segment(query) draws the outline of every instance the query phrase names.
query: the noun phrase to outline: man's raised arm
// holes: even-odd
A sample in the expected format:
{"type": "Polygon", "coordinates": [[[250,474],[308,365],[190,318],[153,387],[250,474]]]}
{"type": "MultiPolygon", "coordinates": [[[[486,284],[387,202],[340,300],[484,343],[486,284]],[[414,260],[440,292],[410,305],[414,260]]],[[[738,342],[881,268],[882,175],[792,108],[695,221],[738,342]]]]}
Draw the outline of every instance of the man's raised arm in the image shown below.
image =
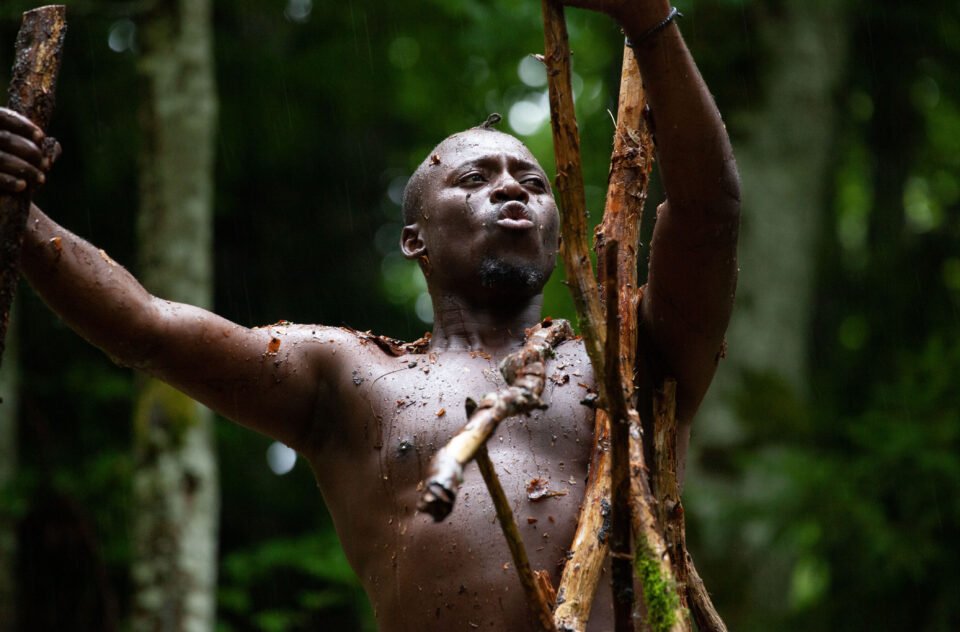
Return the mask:
{"type": "MultiPolygon", "coordinates": [[[[300,450],[307,447],[317,410],[337,373],[335,348],[343,332],[324,328],[279,325],[260,329],[244,328],[203,309],[160,299],[147,292],[134,277],[101,250],[59,226],[34,206],[31,210],[21,257],[22,271],[38,294],[67,324],[122,365],[134,367],[167,382],[224,415],[300,450]]],[[[27,181],[39,184],[46,168],[37,148],[43,134],[22,117],[0,107],[0,194],[22,191],[27,181]]]]}
{"type": "Polygon", "coordinates": [[[568,4],[604,11],[618,20],[634,47],[651,110],[660,172],[668,200],[659,208],[651,245],[648,282],[641,306],[641,322],[651,341],[662,373],[678,380],[678,417],[683,425],[690,422],[714,374],[733,303],[737,274],[736,249],[739,226],[739,181],[729,139],[713,99],[703,81],[677,27],[675,12],[666,0],[567,0],[568,4]]]}

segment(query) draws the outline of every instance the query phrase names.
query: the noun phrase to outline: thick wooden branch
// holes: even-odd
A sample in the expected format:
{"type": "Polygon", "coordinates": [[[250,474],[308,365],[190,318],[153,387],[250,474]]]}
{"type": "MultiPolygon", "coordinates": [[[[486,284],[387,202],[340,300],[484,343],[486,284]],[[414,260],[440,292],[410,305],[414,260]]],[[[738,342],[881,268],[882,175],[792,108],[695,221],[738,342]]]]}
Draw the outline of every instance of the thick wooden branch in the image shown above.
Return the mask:
{"type": "MultiPolygon", "coordinates": [[[[616,258],[616,299],[618,310],[620,382],[626,401],[632,405],[637,333],[637,321],[640,292],[638,285],[637,263],[640,221],[653,161],[653,145],[643,120],[644,98],[639,70],[631,49],[624,47],[619,100],[604,217],[596,232],[595,247],[598,254],[598,275],[602,279],[608,276],[605,252],[609,240],[620,244],[616,258]]],[[[558,590],[558,605],[555,612],[555,620],[560,630],[583,631],[587,623],[609,543],[611,510],[610,480],[609,421],[605,411],[597,410],[591,465],[577,530],[558,590]]]]}
{"type": "Polygon", "coordinates": [[[475,455],[476,462],[493,501],[497,517],[511,552],[511,555],[522,585],[537,628],[544,632],[552,632],[556,630],[551,611],[550,600],[545,592],[553,590],[549,585],[549,579],[545,573],[538,573],[532,570],[526,551],[509,502],[504,492],[484,444],[480,446],[475,455]]]}
{"type": "Polygon", "coordinates": [[[508,356],[501,362],[500,370],[508,385],[505,389],[486,394],[479,403],[467,400],[468,424],[436,453],[431,463],[431,469],[417,508],[429,514],[437,521],[441,521],[452,511],[457,492],[463,480],[463,468],[473,459],[501,422],[508,417],[529,412],[538,408],[545,408],[541,395],[546,381],[545,366],[547,355],[561,342],[574,336],[569,321],[546,319],[527,332],[527,341],[522,349],[508,356]]]}
{"type": "Polygon", "coordinates": [[[654,149],[651,135],[643,116],[646,101],[638,65],[631,48],[624,46],[619,100],[603,220],[595,232],[595,247],[598,259],[598,277],[602,280],[609,275],[605,251],[608,240],[616,240],[620,246],[616,260],[616,300],[618,304],[621,380],[629,402],[633,402],[634,382],[638,329],[638,311],[641,293],[638,284],[638,256],[641,220],[654,160],[654,149]]]}
{"type": "MultiPolygon", "coordinates": [[[[65,7],[60,5],[37,8],[25,13],[16,41],[16,51],[9,91],[9,107],[30,119],[43,130],[48,126],[54,109],[56,81],[61,62],[63,41],[66,33],[65,7]]],[[[10,311],[19,276],[20,252],[33,192],[29,188],[21,194],[10,196],[0,196],[0,359],[3,352],[10,311]]],[[[48,155],[52,153],[55,141],[48,139],[43,149],[48,155]]]]}
{"type": "Polygon", "coordinates": [[[563,6],[559,0],[542,0],[544,27],[545,53],[543,59],[546,67],[556,168],[556,185],[560,200],[562,252],[568,286],[572,294],[587,352],[597,376],[603,375],[604,360],[603,355],[604,336],[597,282],[593,274],[587,239],[587,214],[581,163],[579,134],[574,110],[570,63],[570,51],[563,6]]]}

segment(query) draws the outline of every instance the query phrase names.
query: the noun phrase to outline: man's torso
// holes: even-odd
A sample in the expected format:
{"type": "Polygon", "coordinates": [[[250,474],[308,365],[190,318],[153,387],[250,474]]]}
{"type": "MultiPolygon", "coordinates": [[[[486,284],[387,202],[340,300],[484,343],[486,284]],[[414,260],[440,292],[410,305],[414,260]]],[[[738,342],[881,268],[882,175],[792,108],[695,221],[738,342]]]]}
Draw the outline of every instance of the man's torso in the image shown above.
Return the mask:
{"type": "MultiPolygon", "coordinates": [[[[529,620],[520,585],[488,494],[475,465],[469,465],[452,514],[442,524],[415,510],[422,480],[428,475],[431,457],[466,423],[465,400],[504,387],[495,359],[482,352],[452,351],[391,356],[368,344],[345,350],[359,359],[332,384],[334,407],[320,412],[321,436],[318,448],[308,455],[349,559],[370,596],[381,630],[525,629],[529,620]]],[[[490,455],[509,499],[534,569],[549,570],[555,585],[574,534],[592,446],[594,411],[581,403],[593,383],[592,372],[580,341],[563,343],[545,368],[548,378],[543,398],[549,409],[506,419],[488,443],[490,455]]]]}

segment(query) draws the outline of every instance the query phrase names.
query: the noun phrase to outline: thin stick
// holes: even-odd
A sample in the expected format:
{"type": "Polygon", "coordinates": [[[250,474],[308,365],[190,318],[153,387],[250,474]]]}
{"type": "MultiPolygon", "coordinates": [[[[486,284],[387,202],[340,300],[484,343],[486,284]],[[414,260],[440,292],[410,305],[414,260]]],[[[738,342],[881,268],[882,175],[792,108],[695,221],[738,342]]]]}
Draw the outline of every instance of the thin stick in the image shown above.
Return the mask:
{"type": "Polygon", "coordinates": [[[544,28],[545,54],[543,60],[546,66],[554,148],[557,173],[556,182],[560,200],[562,250],[567,282],[573,297],[586,349],[597,377],[603,375],[604,360],[603,355],[604,336],[597,282],[593,274],[587,241],[587,216],[581,163],[579,134],[574,111],[570,65],[570,51],[563,6],[559,0],[542,0],[544,28]]]}
{"type": "MultiPolygon", "coordinates": [[[[63,41],[66,33],[65,6],[55,5],[32,10],[23,14],[23,21],[16,40],[16,54],[9,91],[9,107],[30,119],[43,130],[48,126],[53,113],[56,81],[61,62],[63,41]]],[[[19,277],[20,253],[33,191],[29,188],[21,194],[0,197],[0,359],[3,353],[5,337],[9,323],[9,314],[19,277]]],[[[45,154],[51,155],[56,142],[49,137],[43,148],[45,154]]]]}
{"type": "Polygon", "coordinates": [[[629,416],[620,374],[620,335],[617,310],[617,268],[618,242],[608,241],[604,259],[606,274],[603,280],[603,287],[606,298],[606,319],[607,325],[605,353],[607,371],[605,375],[611,431],[611,473],[612,509],[611,530],[612,584],[615,628],[616,632],[633,632],[633,579],[631,549],[629,444],[629,416]]]}
{"type": "Polygon", "coordinates": [[[503,419],[546,407],[541,396],[546,380],[545,367],[547,354],[562,341],[574,337],[569,321],[546,319],[527,332],[527,340],[522,349],[508,356],[501,362],[500,369],[508,385],[506,388],[486,394],[478,404],[468,398],[467,403],[468,424],[432,457],[430,472],[417,508],[429,514],[437,521],[442,521],[452,511],[458,490],[463,480],[463,470],[485,444],[503,419]]]}
{"type": "Polygon", "coordinates": [[[548,599],[542,590],[543,574],[539,575],[532,570],[525,548],[510,505],[491,462],[485,444],[476,450],[475,459],[484,481],[492,498],[498,519],[511,552],[512,558],[533,616],[539,630],[546,632],[556,632],[548,599]]]}

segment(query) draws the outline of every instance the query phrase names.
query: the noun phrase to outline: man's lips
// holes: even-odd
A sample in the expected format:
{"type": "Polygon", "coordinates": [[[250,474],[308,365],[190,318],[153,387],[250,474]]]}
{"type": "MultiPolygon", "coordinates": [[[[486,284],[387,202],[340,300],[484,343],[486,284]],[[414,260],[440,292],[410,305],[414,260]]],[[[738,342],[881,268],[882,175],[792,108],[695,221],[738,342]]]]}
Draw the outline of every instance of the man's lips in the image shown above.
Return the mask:
{"type": "Polygon", "coordinates": [[[519,219],[504,218],[497,220],[496,225],[512,230],[527,230],[533,228],[534,224],[530,219],[519,219]]]}
{"type": "Polygon", "coordinates": [[[531,215],[524,203],[517,201],[511,201],[502,205],[496,223],[497,225],[510,230],[528,230],[534,227],[531,215]]]}

